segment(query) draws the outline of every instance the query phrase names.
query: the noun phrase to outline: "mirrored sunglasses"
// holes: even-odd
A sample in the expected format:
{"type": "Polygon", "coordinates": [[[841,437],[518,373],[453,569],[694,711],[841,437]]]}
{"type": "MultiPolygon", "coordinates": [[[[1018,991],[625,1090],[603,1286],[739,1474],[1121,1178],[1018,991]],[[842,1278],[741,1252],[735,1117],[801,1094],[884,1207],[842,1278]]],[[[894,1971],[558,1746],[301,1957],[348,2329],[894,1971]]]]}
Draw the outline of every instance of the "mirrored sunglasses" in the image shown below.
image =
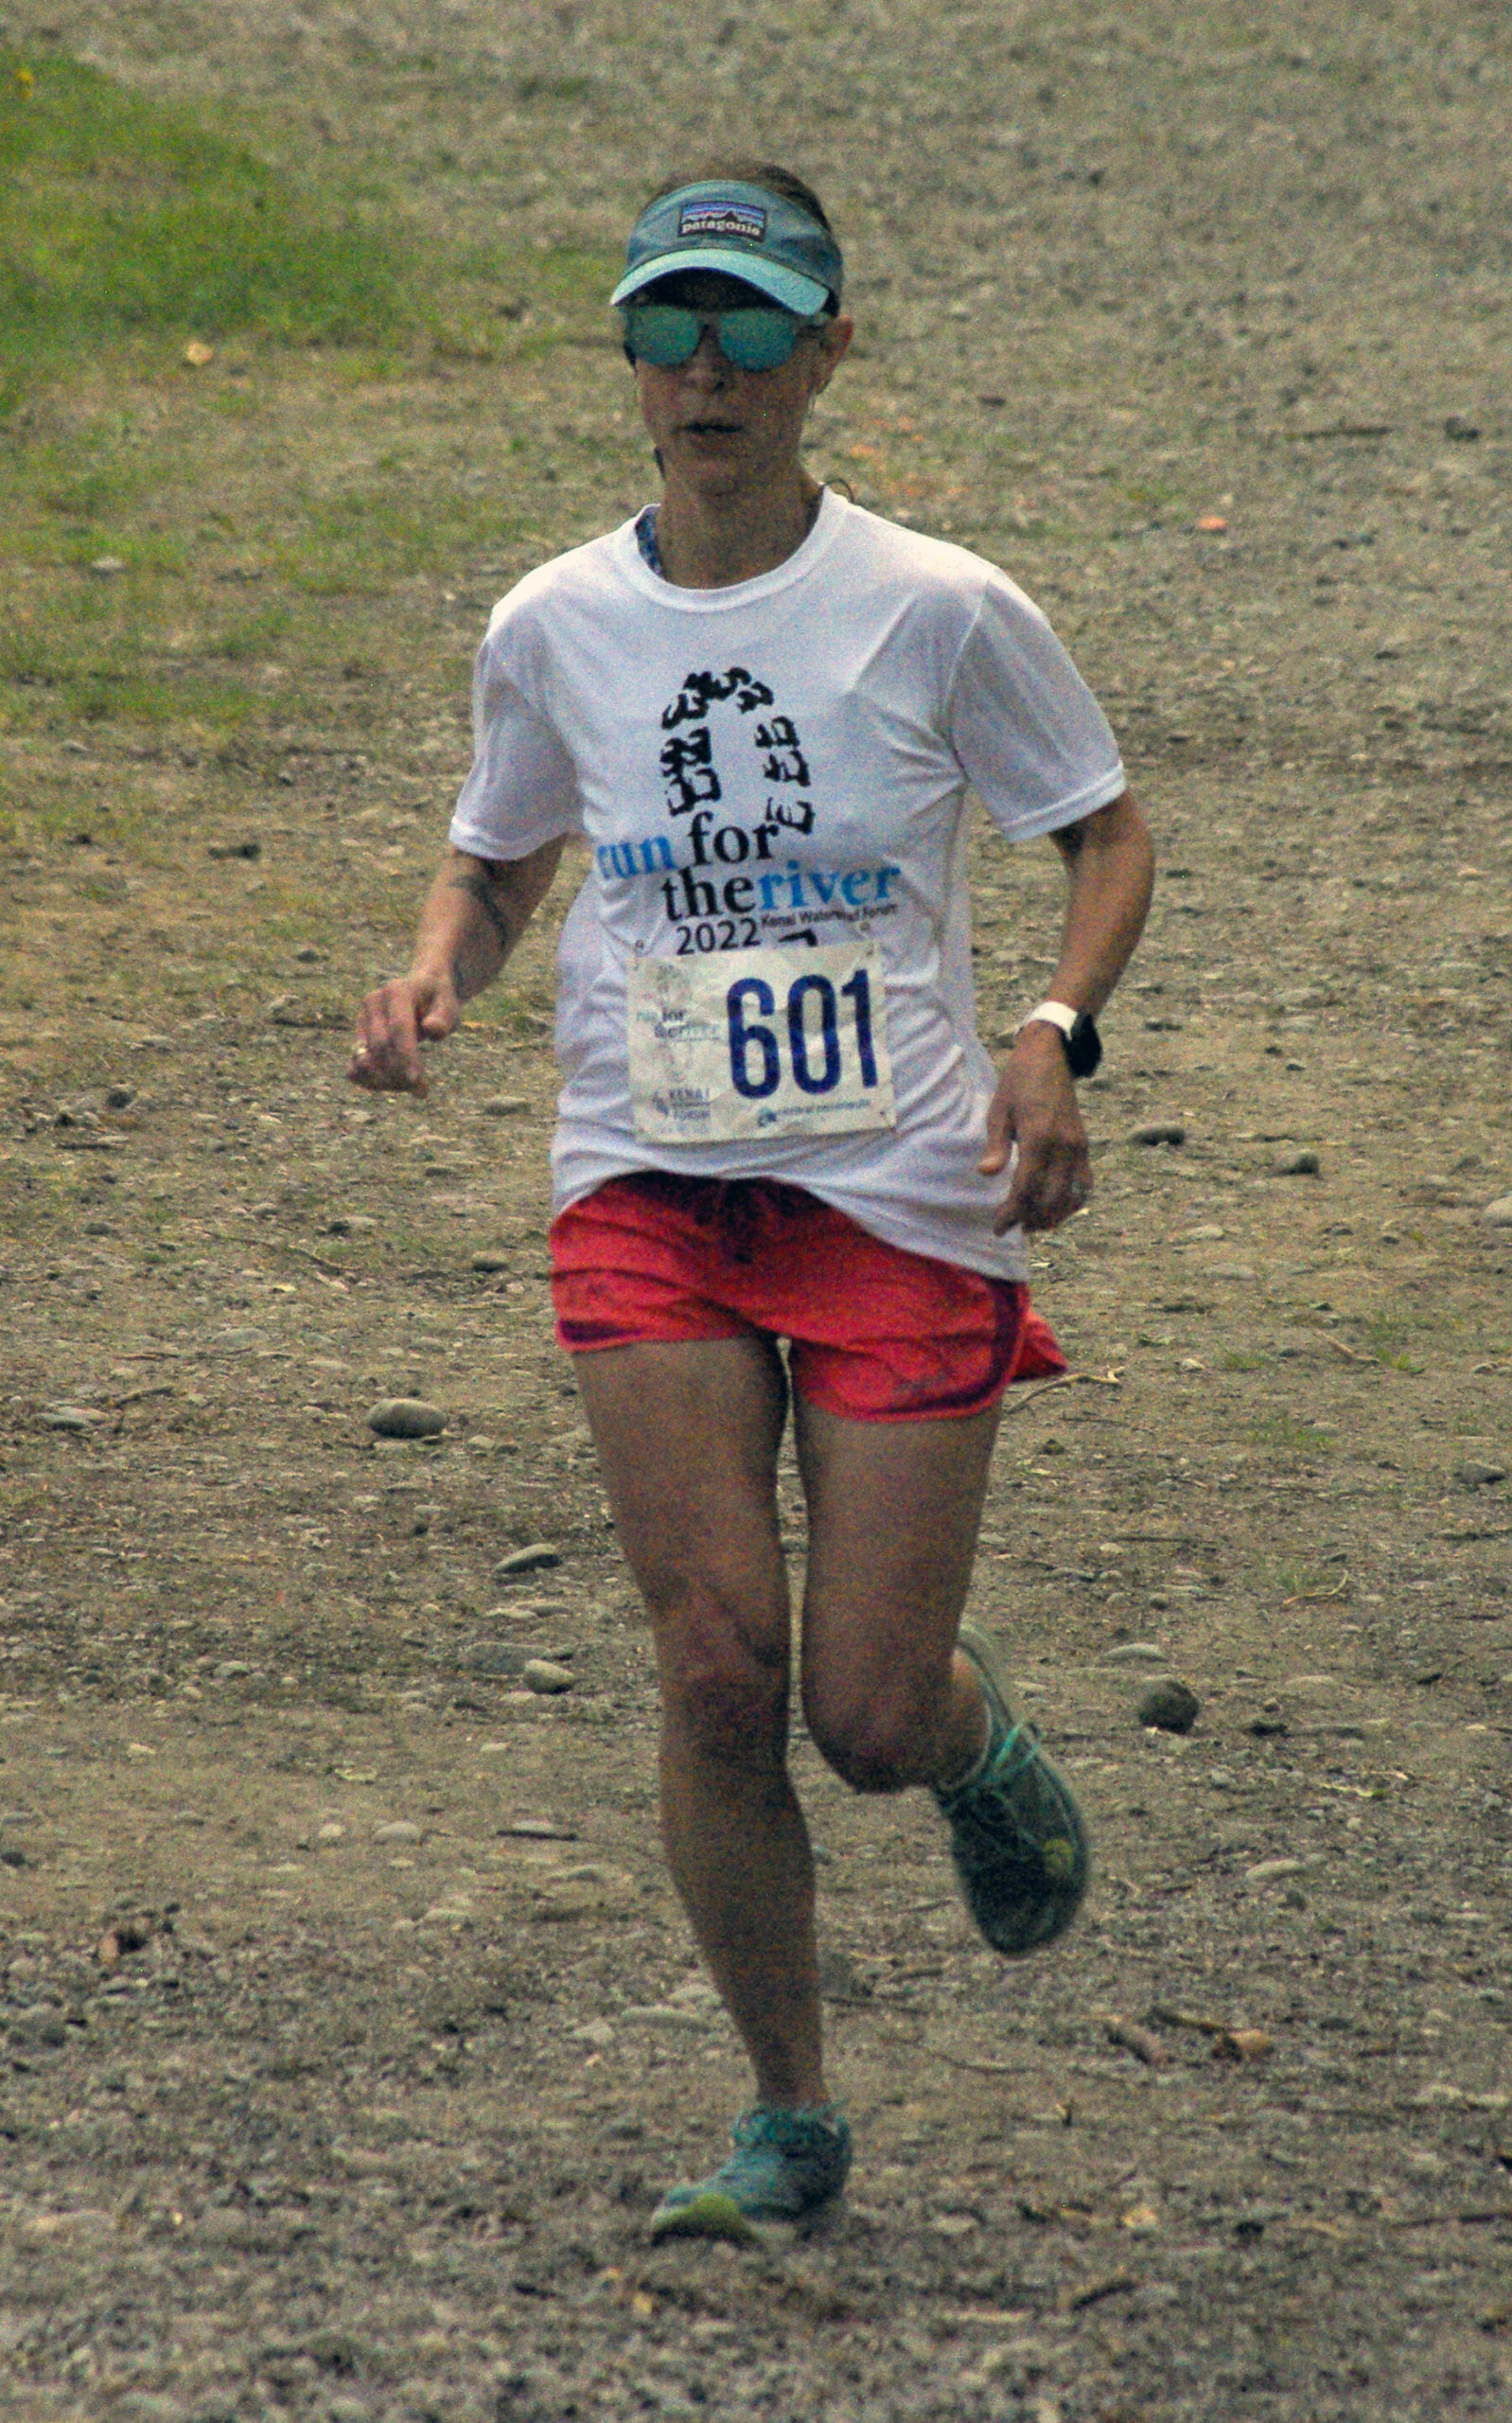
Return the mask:
{"type": "Polygon", "coordinates": [[[701,312],[676,305],[632,301],[619,309],[627,347],[632,356],[659,367],[683,367],[694,358],[706,327],[713,327],[720,351],[731,365],[753,373],[774,369],[789,361],[803,331],[822,323],[802,319],[777,305],[739,307],[720,312],[701,312]]]}

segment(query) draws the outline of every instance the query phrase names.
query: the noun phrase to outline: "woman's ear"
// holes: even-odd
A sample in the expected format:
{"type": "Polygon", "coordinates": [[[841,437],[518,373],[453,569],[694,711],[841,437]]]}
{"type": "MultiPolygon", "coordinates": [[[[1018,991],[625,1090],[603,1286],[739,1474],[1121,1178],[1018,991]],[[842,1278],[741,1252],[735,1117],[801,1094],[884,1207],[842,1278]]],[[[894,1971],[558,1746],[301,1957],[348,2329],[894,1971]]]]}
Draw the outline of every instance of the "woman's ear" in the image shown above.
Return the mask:
{"type": "Polygon", "coordinates": [[[829,383],[850,345],[853,333],[853,323],[849,317],[837,317],[818,330],[818,343],[816,348],[817,362],[812,394],[817,397],[829,383]]]}

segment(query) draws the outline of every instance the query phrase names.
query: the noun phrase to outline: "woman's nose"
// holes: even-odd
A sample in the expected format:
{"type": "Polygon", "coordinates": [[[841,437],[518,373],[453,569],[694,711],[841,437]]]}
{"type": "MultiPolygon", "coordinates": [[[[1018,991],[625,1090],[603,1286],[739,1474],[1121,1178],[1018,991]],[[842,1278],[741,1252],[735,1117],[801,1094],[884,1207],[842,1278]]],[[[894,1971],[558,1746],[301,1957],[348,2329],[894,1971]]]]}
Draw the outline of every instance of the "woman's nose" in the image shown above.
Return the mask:
{"type": "Polygon", "coordinates": [[[717,327],[706,324],[701,330],[698,345],[687,366],[689,373],[701,374],[707,379],[711,376],[721,384],[728,376],[730,366],[719,346],[717,327]]]}

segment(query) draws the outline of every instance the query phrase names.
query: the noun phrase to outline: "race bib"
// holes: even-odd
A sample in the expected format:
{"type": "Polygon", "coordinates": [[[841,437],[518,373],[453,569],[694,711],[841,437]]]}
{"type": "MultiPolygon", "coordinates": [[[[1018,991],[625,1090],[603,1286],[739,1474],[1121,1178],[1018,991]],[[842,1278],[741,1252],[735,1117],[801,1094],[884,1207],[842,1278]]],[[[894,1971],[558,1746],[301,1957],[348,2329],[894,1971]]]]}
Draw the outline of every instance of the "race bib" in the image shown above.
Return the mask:
{"type": "Polygon", "coordinates": [[[685,958],[638,958],[628,970],[629,1070],[636,1132],[645,1141],[682,1143],[724,1142],[770,1135],[829,1135],[893,1127],[895,1121],[883,971],[874,945],[847,943],[806,948],[756,947],[685,958]]]}

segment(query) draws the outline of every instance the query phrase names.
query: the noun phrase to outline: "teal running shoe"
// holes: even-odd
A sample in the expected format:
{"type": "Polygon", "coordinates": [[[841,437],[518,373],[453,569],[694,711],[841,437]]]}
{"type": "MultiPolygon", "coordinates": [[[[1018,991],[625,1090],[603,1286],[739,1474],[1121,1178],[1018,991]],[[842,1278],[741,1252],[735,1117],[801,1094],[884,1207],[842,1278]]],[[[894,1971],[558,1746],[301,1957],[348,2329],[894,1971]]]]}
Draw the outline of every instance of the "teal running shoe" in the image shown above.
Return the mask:
{"type": "Polygon", "coordinates": [[[677,2237],[717,2238],[747,2244],[758,2242],[764,2227],[778,2224],[811,2226],[837,2201],[844,2187],[852,2158],[851,2131],[839,2105],[829,2104],[795,2110],[759,2105],[735,2122],[733,2153],[709,2179],[670,2188],[651,2218],[651,2238],[677,2237]]]}
{"type": "Polygon", "coordinates": [[[1051,1942],[1068,1927],[1086,1891],[1092,1863],[1084,1825],[1072,1792],[1043,1751],[1033,1727],[1016,1721],[1011,1713],[996,1649],[978,1627],[963,1623],[957,1644],[976,1671],[991,1719],[988,1745],[982,1763],[966,1780],[951,1789],[936,1789],[935,1797],[950,1827],[952,1858],[968,1909],[988,1944],[1006,1956],[1023,1955],[1051,1942]]]}

